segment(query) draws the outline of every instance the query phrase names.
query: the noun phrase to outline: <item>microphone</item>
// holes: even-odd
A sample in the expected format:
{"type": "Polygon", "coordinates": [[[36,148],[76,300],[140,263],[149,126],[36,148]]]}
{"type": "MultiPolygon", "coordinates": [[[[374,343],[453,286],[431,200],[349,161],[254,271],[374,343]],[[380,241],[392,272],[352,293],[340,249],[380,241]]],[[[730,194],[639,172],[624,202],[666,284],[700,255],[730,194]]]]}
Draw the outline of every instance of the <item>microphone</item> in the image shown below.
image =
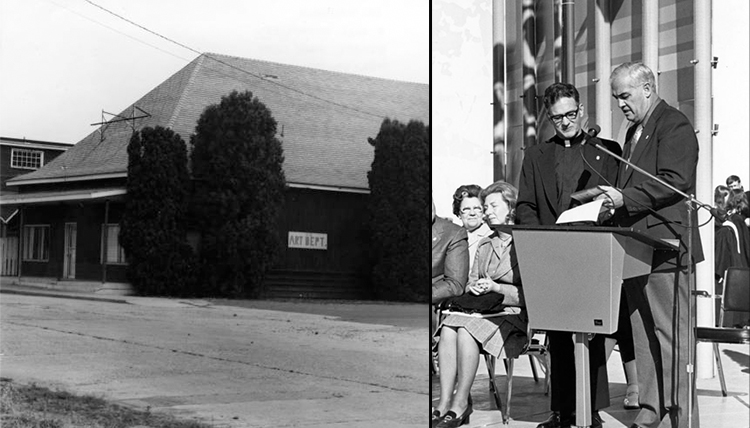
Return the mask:
{"type": "Polygon", "coordinates": [[[589,136],[592,137],[596,137],[601,131],[601,127],[595,124],[594,124],[586,131],[589,136]]]}

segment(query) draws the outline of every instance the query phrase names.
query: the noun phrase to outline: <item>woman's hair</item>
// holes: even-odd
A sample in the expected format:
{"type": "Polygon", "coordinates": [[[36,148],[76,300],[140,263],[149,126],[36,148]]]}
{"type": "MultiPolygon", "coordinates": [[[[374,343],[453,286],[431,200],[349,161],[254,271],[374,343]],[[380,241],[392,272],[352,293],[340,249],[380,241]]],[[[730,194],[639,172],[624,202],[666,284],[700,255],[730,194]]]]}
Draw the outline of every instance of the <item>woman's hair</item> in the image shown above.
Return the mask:
{"type": "Polygon", "coordinates": [[[730,213],[733,211],[740,214],[745,217],[750,217],[750,205],[747,198],[745,192],[739,189],[731,189],[727,198],[725,207],[727,212],[730,213]]]}
{"type": "Polygon", "coordinates": [[[480,193],[483,189],[479,186],[474,184],[467,185],[462,185],[458,187],[454,193],[452,206],[454,215],[458,217],[460,214],[460,206],[462,201],[466,198],[480,198],[480,193]]]}
{"type": "Polygon", "coordinates": [[[714,204],[718,210],[726,210],[727,198],[731,190],[726,186],[720,185],[715,188],[714,197],[714,204]]]}
{"type": "Polygon", "coordinates": [[[500,193],[507,202],[509,206],[509,213],[506,222],[509,224],[513,224],[515,219],[516,207],[518,191],[513,185],[503,181],[497,181],[483,189],[480,194],[480,198],[483,202],[487,196],[496,193],[500,193]]]}

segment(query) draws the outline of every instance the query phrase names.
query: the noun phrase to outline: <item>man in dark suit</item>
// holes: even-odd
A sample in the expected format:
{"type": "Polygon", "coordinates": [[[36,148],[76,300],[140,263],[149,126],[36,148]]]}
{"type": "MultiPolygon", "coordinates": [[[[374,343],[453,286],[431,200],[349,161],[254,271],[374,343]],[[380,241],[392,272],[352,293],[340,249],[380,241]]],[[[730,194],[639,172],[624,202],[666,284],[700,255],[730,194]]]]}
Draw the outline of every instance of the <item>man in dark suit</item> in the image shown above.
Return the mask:
{"type": "MultiPolygon", "coordinates": [[[[654,251],[651,274],[626,280],[623,284],[631,314],[640,392],[641,409],[631,427],[688,427],[688,401],[689,387],[687,378],[689,323],[687,315],[689,300],[688,265],[704,260],[697,225],[697,215],[693,210],[693,258],[688,255],[688,215],[684,197],[623,163],[619,168],[617,188],[606,186],[605,203],[616,209],[613,220],[617,225],[630,227],[659,240],[665,240],[679,246],[679,251],[654,251]]],[[[610,78],[612,93],[624,115],[632,124],[626,134],[625,159],[687,194],[694,194],[699,147],[693,127],[683,113],[670,106],[657,95],[653,71],[641,63],[625,63],[615,69],[610,78]]],[[[694,400],[693,427],[699,427],[697,404],[694,400]]]]}
{"type": "Polygon", "coordinates": [[[437,304],[450,297],[462,295],[468,278],[469,267],[468,240],[466,229],[455,224],[448,220],[436,216],[434,202],[433,200],[432,208],[432,305],[437,304]]]}
{"type": "MultiPolygon", "coordinates": [[[[584,110],[577,90],[572,84],[556,83],[545,89],[544,101],[548,116],[557,133],[549,140],[526,149],[520,179],[517,209],[517,223],[524,225],[553,225],[560,214],[576,204],[570,195],[577,191],[594,187],[598,185],[614,183],[618,167],[617,161],[596,149],[593,144],[600,144],[616,154],[622,153],[620,147],[616,142],[592,137],[582,130],[584,110]]],[[[575,355],[572,332],[548,331],[551,362],[551,416],[537,428],[569,427],[575,423],[576,393],[575,355]]],[[[598,414],[599,409],[609,406],[609,397],[604,340],[604,336],[598,335],[589,343],[592,407],[592,427],[601,427],[602,421],[598,414]]]]}

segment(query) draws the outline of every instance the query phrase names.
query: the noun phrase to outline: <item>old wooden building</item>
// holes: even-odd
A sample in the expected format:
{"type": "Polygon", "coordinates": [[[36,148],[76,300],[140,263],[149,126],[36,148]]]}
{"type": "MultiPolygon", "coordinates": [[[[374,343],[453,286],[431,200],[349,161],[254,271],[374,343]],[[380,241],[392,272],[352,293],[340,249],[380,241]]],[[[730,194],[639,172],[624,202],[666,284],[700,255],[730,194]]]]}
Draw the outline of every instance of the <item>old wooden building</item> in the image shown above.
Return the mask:
{"type": "Polygon", "coordinates": [[[362,273],[368,272],[366,248],[362,243],[369,191],[367,177],[373,157],[373,149],[366,139],[375,137],[384,118],[429,123],[429,85],[369,77],[214,54],[203,54],[78,143],[66,153],[39,170],[10,180],[8,184],[17,190],[17,194],[2,201],[2,205],[20,208],[22,235],[20,277],[45,279],[63,288],[68,283],[84,281],[107,285],[125,283],[126,260],[118,241],[119,224],[124,208],[128,162],[127,145],[133,130],[160,125],[172,129],[188,142],[198,119],[204,109],[232,91],[250,91],[270,109],[278,124],[278,137],[282,142],[285,157],[284,166],[288,187],[282,218],[278,219],[283,241],[282,257],[271,273],[265,292],[265,296],[358,298],[368,296],[367,282],[362,273]]]}

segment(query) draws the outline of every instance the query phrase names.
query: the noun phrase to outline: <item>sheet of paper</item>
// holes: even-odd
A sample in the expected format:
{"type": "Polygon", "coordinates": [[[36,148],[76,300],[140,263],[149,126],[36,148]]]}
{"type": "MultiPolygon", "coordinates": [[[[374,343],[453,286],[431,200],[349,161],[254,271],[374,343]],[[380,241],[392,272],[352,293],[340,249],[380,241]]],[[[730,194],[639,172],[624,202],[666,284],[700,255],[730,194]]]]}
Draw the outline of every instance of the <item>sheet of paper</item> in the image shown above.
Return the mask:
{"type": "Polygon", "coordinates": [[[563,212],[557,219],[556,224],[581,223],[595,223],[598,221],[599,215],[602,210],[602,204],[604,203],[604,199],[599,199],[570,209],[563,212]]]}

